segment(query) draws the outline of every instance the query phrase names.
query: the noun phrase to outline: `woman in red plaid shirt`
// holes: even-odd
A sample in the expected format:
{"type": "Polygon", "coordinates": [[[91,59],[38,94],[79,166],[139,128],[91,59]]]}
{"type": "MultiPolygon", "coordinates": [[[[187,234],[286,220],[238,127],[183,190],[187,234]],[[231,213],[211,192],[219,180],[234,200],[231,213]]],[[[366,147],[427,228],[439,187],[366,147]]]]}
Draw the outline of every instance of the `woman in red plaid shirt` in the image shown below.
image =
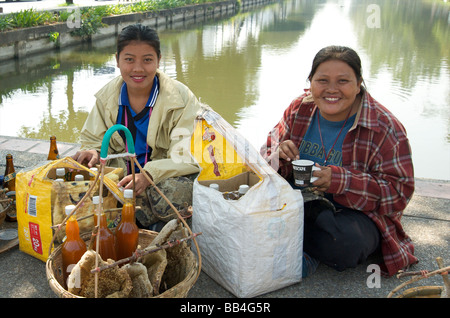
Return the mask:
{"type": "Polygon", "coordinates": [[[270,133],[261,153],[282,176],[292,184],[292,161],[300,158],[313,160],[320,169],[312,173],[317,179],[311,186],[329,200],[318,200],[305,203],[304,263],[310,267],[305,269],[311,273],[317,265],[317,260],[338,270],[355,267],[370,255],[381,252],[383,260],[380,265],[382,274],[391,276],[399,270],[417,262],[413,244],[401,225],[401,216],[414,191],[414,178],[410,147],[404,127],[392,113],[370,96],[362,84],[361,62],[357,52],[347,47],[332,46],[321,49],[315,57],[309,77],[310,89],[294,100],[285,111],[282,118],[270,133]]]}

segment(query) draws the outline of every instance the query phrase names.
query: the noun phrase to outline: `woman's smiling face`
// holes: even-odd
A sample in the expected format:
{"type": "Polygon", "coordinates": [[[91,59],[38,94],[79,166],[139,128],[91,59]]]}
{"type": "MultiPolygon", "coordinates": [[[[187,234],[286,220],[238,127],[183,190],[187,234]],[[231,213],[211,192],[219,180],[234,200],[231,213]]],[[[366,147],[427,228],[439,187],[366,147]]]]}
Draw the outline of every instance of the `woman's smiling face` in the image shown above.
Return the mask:
{"type": "Polygon", "coordinates": [[[133,41],[126,45],[116,58],[118,67],[125,82],[126,82],[128,91],[135,92],[149,90],[151,89],[156,72],[159,66],[159,61],[160,59],[156,51],[152,46],[145,42],[137,41],[133,41]]]}
{"type": "Polygon", "coordinates": [[[329,121],[341,121],[346,119],[348,112],[356,113],[358,107],[352,107],[360,101],[356,98],[359,93],[362,80],[358,80],[354,71],[347,63],[339,60],[328,60],[319,65],[311,79],[311,92],[315,103],[318,107],[322,116],[329,121]]]}

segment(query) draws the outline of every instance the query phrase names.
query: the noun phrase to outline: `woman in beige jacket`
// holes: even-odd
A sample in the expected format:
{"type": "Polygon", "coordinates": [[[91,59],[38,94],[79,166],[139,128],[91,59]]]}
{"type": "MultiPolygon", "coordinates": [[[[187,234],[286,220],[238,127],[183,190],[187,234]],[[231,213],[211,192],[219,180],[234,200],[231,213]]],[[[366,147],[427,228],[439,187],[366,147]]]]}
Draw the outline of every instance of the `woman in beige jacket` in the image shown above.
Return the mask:
{"type": "MultiPolygon", "coordinates": [[[[141,206],[142,210],[135,212],[140,225],[146,228],[160,220],[167,222],[173,217],[171,209],[150,186],[143,173],[147,173],[177,208],[192,203],[192,182],[199,169],[198,165],[192,160],[190,153],[190,140],[194,127],[195,117],[202,106],[194,94],[183,84],[169,77],[158,69],[161,56],[159,38],[156,31],[138,24],[125,27],[118,38],[116,58],[121,74],[107,84],[95,95],[96,102],[83,127],[80,138],[81,148],[73,157],[77,161],[91,167],[99,162],[99,154],[103,137],[107,130],[115,124],[123,124],[131,130],[135,144],[136,155],[144,171],[136,171],[135,178],[136,204],[141,206]]],[[[126,139],[115,131],[110,140],[108,154],[126,153],[126,139]]],[[[118,183],[118,187],[133,188],[131,172],[123,159],[112,159],[106,165],[123,167],[129,173],[118,183]]]]}

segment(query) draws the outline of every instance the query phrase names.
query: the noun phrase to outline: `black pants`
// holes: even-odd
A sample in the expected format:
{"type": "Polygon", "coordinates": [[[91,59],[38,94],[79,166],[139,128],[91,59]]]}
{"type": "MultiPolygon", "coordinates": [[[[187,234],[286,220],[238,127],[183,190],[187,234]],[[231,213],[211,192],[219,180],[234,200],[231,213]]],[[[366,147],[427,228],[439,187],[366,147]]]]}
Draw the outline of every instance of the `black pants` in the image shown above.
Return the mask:
{"type": "Polygon", "coordinates": [[[353,268],[367,259],[367,257],[378,250],[380,245],[380,234],[374,222],[362,212],[349,209],[343,209],[335,212],[330,209],[326,209],[321,211],[312,217],[308,217],[308,212],[305,205],[304,244],[304,251],[321,262],[339,271],[342,271],[347,268],[353,268]]]}

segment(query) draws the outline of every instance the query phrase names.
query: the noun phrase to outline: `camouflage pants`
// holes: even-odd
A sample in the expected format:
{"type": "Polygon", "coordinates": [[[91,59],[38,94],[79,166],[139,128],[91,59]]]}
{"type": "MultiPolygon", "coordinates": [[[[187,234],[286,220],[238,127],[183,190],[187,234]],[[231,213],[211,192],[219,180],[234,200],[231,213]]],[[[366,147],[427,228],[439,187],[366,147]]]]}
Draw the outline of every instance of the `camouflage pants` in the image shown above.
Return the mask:
{"type": "MultiPolygon", "coordinates": [[[[153,224],[161,221],[165,223],[178,217],[176,213],[162,196],[157,191],[154,186],[149,186],[144,193],[136,197],[136,206],[141,207],[136,210],[136,218],[142,227],[147,228],[153,224]]],[[[166,197],[175,208],[180,211],[187,206],[192,206],[193,182],[197,176],[197,174],[192,174],[192,175],[169,178],[162,181],[156,185],[158,188],[166,197]]]]}

